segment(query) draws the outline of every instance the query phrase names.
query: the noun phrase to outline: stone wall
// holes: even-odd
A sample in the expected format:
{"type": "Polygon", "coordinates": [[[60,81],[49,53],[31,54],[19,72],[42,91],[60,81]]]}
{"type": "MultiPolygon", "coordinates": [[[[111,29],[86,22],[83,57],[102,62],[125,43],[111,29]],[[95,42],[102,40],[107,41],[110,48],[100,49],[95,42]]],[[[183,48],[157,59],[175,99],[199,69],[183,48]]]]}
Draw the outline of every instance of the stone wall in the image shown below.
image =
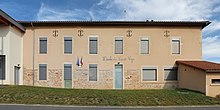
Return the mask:
{"type": "Polygon", "coordinates": [[[88,70],[86,69],[76,69],[74,73],[73,87],[75,88],[82,89],[82,88],[85,89],[113,89],[113,72],[108,70],[99,70],[98,73],[98,77],[97,81],[89,81],[89,77],[88,70]]]}
{"type": "MultiPolygon", "coordinates": [[[[39,80],[38,71],[38,69],[35,69],[34,72],[34,85],[36,86],[51,87],[61,88],[63,84],[62,81],[63,83],[62,78],[62,69],[48,69],[47,80],[39,80]]],[[[24,76],[23,74],[24,81],[24,85],[33,85],[32,70],[33,69],[28,69],[24,68],[24,76]]]]}
{"type": "Polygon", "coordinates": [[[131,70],[126,70],[124,73],[124,89],[156,89],[171,88],[176,88],[178,87],[178,83],[177,81],[169,82],[163,82],[159,81],[151,82],[153,81],[149,82],[147,81],[142,81],[141,74],[141,70],[139,69],[133,69],[131,70]]]}
{"type": "MultiPolygon", "coordinates": [[[[89,81],[89,76],[88,69],[81,69],[81,68],[73,71],[73,83],[72,87],[78,89],[113,89],[114,85],[113,71],[109,70],[99,70],[98,73],[98,77],[97,81],[89,81]]],[[[141,79],[141,70],[139,69],[135,69],[131,70],[125,70],[124,75],[124,89],[154,89],[173,88],[177,88],[178,86],[178,82],[163,82],[159,81],[153,82],[143,82],[141,79]]],[[[38,73],[38,69],[35,69],[35,73],[34,71],[35,77],[35,82],[34,80],[35,86],[52,87],[58,88],[62,88],[64,87],[64,83],[62,69],[48,69],[47,80],[39,80],[38,73]]],[[[32,69],[28,69],[24,68],[24,85],[33,85],[32,76],[32,69]]]]}

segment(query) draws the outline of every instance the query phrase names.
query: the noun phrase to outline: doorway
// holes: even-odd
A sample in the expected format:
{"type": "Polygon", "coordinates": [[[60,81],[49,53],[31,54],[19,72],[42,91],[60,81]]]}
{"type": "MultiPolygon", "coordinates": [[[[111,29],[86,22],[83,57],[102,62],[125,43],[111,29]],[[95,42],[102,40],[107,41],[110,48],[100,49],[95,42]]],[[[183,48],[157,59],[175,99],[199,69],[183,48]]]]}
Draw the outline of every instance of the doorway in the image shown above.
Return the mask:
{"type": "Polygon", "coordinates": [[[15,85],[19,85],[19,83],[20,77],[19,79],[20,74],[19,69],[20,71],[20,67],[16,66],[14,66],[14,83],[15,85]]]}
{"type": "Polygon", "coordinates": [[[123,89],[123,65],[121,64],[115,64],[115,73],[114,77],[115,81],[115,89],[123,89]]]}

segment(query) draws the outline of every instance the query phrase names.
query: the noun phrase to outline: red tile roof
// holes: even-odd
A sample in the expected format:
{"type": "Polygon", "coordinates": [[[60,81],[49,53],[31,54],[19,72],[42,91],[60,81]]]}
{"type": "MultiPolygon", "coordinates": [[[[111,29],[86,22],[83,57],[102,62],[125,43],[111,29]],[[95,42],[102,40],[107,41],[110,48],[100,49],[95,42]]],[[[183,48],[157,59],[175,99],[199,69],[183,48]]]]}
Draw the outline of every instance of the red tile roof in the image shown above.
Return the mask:
{"type": "Polygon", "coordinates": [[[220,64],[219,63],[215,63],[206,61],[177,61],[177,64],[181,64],[196,68],[202,70],[206,71],[204,72],[210,72],[208,73],[213,72],[220,72],[220,64]]]}

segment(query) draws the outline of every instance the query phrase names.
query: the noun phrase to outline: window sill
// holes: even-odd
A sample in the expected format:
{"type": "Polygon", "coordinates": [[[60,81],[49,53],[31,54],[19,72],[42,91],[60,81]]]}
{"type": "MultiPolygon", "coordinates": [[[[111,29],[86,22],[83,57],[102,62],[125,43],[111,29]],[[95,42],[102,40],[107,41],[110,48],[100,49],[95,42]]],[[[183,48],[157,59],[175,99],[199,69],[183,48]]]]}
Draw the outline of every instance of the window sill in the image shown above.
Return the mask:
{"type": "Polygon", "coordinates": [[[94,83],[99,81],[88,81],[92,83],[94,83]]]}
{"type": "Polygon", "coordinates": [[[175,56],[181,56],[181,54],[173,54],[173,53],[170,55],[175,56]]]}
{"type": "Polygon", "coordinates": [[[219,84],[210,84],[210,86],[220,86],[220,82],[219,84]]]}
{"type": "Polygon", "coordinates": [[[64,53],[64,55],[74,55],[71,53],[64,53]]]}
{"type": "Polygon", "coordinates": [[[48,81],[46,80],[40,80],[40,79],[37,81],[48,81]]]}
{"type": "Polygon", "coordinates": [[[164,82],[178,82],[178,80],[164,80],[164,82]]]}
{"type": "Polygon", "coordinates": [[[143,83],[158,83],[158,81],[140,81],[143,83]]]}
{"type": "Polygon", "coordinates": [[[145,54],[141,53],[138,55],[146,56],[151,55],[149,53],[145,54]]]}

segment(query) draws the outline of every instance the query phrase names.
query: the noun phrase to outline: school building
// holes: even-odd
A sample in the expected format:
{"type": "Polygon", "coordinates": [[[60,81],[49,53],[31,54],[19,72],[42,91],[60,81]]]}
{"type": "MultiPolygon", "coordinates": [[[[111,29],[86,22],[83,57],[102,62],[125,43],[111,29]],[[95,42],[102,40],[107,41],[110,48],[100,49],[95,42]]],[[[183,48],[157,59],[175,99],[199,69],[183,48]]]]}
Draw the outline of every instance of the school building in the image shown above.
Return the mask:
{"type": "Polygon", "coordinates": [[[151,20],[141,21],[16,21],[0,9],[0,83],[12,85],[29,85],[49,87],[62,88],[91,89],[152,89],[175,88],[184,88],[199,91],[209,96],[215,96],[220,95],[220,64],[206,61],[202,61],[202,29],[209,25],[210,21],[155,21],[151,20]]]}

